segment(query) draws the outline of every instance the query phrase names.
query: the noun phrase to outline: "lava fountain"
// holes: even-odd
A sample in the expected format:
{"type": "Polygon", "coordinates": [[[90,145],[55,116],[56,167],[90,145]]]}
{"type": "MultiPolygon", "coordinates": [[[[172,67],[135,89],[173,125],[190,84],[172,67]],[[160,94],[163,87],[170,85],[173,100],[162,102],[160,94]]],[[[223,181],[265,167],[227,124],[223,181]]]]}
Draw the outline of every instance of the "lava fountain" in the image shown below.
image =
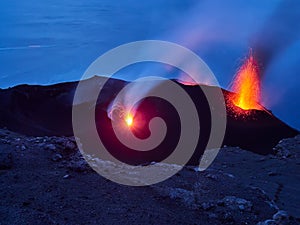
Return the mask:
{"type": "Polygon", "coordinates": [[[248,57],[237,73],[234,79],[232,86],[232,91],[236,93],[231,96],[231,100],[234,105],[244,110],[256,109],[257,110],[263,110],[263,107],[259,104],[261,93],[261,84],[259,74],[259,68],[257,62],[251,53],[250,53],[248,57]]]}

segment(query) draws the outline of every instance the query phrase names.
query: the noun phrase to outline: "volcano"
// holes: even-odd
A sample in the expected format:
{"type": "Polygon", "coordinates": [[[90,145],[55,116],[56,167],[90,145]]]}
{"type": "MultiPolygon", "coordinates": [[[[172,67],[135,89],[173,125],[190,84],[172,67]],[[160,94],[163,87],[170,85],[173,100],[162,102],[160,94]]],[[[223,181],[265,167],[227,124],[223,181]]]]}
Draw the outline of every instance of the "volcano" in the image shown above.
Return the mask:
{"type": "MultiPolygon", "coordinates": [[[[32,85],[21,85],[11,88],[0,90],[0,126],[23,134],[35,136],[72,136],[72,108],[74,95],[78,82],[67,82],[48,86],[32,85]]],[[[140,102],[137,115],[143,115],[143,123],[138,131],[132,130],[135,136],[143,139],[150,135],[148,123],[153,117],[161,117],[166,123],[168,128],[166,136],[160,145],[148,152],[139,152],[128,148],[120,143],[114,133],[108,111],[108,107],[122,88],[130,82],[111,78],[104,84],[104,77],[96,76],[85,80],[87,96],[89,89],[103,87],[97,102],[95,117],[99,136],[106,146],[114,156],[130,164],[140,164],[163,160],[170,154],[178,142],[180,133],[180,119],[173,106],[162,99],[154,97],[144,99],[140,102]]],[[[273,153],[273,147],[282,139],[296,136],[299,132],[283,122],[262,106],[251,109],[243,109],[237,106],[233,101],[235,93],[222,89],[227,109],[227,125],[223,145],[239,147],[263,155],[273,153]]],[[[202,154],[205,149],[210,132],[211,118],[208,102],[202,90],[206,89],[212,92],[216,91],[217,87],[202,85],[185,85],[175,80],[171,80],[186,91],[195,104],[198,112],[201,126],[201,132],[196,150],[189,162],[192,165],[197,165],[202,154]]],[[[75,103],[75,107],[90,104],[84,97],[75,103]]],[[[126,122],[130,128],[135,126],[135,118],[129,117],[126,122]]],[[[88,128],[83,128],[81,132],[88,132],[88,128]]]]}

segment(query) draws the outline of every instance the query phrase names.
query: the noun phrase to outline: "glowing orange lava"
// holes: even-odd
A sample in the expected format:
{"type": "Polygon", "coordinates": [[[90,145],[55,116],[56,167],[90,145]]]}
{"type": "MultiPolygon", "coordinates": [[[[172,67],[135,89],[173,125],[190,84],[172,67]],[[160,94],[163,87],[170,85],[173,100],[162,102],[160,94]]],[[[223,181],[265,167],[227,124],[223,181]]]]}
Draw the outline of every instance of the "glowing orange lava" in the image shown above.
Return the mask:
{"type": "Polygon", "coordinates": [[[125,121],[128,127],[131,127],[133,124],[133,116],[131,114],[127,114],[125,118],[125,121]]]}
{"type": "Polygon", "coordinates": [[[259,69],[257,63],[251,53],[249,57],[241,67],[238,72],[233,82],[232,89],[236,94],[232,96],[231,101],[237,106],[245,110],[253,109],[262,110],[262,106],[259,104],[261,92],[261,87],[259,75],[259,69]]]}

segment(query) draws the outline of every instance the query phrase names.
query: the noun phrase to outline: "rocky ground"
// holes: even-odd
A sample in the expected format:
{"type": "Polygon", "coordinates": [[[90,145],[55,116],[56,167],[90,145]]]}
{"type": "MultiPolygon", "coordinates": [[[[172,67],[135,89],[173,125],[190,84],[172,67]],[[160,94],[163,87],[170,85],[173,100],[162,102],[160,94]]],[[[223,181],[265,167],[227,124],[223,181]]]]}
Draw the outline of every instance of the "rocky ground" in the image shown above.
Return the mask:
{"type": "Polygon", "coordinates": [[[0,131],[0,224],[130,224],[266,224],[300,224],[300,136],[282,141],[274,148],[274,155],[262,156],[237,148],[227,147],[222,149],[213,164],[204,172],[199,172],[192,167],[187,167],[171,178],[158,184],[145,187],[132,187],[119,185],[105,179],[92,170],[83,159],[74,142],[74,138],[60,137],[30,137],[17,134],[4,129],[0,131]]]}

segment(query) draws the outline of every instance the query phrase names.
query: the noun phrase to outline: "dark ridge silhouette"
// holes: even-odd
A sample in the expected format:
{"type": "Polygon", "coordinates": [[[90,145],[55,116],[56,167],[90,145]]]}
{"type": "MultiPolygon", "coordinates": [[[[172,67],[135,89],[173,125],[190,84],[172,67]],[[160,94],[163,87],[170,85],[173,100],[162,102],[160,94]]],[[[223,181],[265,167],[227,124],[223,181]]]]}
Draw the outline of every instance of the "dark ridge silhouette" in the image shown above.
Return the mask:
{"type": "MultiPolygon", "coordinates": [[[[78,82],[70,82],[46,86],[32,85],[22,85],[7,89],[0,90],[0,126],[5,127],[13,131],[34,136],[72,136],[72,110],[73,98],[78,82]]],[[[144,127],[135,132],[136,137],[145,138],[149,136],[148,123],[152,118],[158,116],[164,119],[168,128],[167,135],[161,144],[156,148],[147,152],[139,152],[128,148],[122,145],[117,139],[112,129],[111,122],[107,114],[107,108],[116,95],[128,82],[116,79],[109,79],[99,96],[97,103],[95,116],[98,130],[98,133],[105,145],[116,158],[133,165],[148,163],[154,161],[160,161],[166,158],[174,149],[179,139],[180,133],[180,122],[178,114],[173,106],[169,103],[162,99],[153,97],[142,100],[138,106],[137,110],[144,115],[144,127]]],[[[273,115],[270,111],[264,110],[252,110],[244,111],[231,103],[229,96],[234,93],[223,90],[227,108],[227,126],[223,144],[230,146],[238,146],[244,149],[252,151],[259,154],[267,154],[272,153],[272,149],[281,139],[296,136],[299,132],[281,121],[273,115]]],[[[189,163],[193,165],[197,164],[206,146],[211,130],[211,118],[209,106],[206,97],[199,86],[189,86],[178,83],[189,95],[195,103],[198,113],[201,126],[201,131],[197,148],[189,163]]],[[[88,87],[97,84],[101,85],[103,82],[103,77],[94,77],[85,81],[88,87]]],[[[217,88],[203,85],[202,88],[206,88],[213,92],[217,88]]],[[[81,102],[77,103],[79,105],[90,104],[83,98],[81,102]]]]}

